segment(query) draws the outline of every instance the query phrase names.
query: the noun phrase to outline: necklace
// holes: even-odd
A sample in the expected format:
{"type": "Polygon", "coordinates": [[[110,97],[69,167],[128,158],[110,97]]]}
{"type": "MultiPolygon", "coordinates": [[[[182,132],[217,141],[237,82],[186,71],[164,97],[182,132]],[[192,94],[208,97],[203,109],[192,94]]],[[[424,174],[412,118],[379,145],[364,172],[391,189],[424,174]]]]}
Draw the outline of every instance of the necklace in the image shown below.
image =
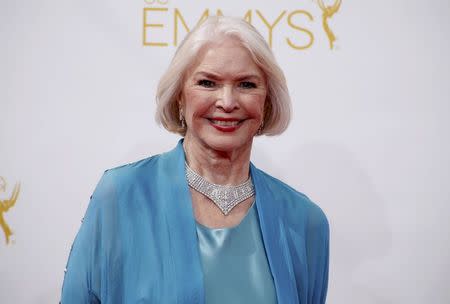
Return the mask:
{"type": "Polygon", "coordinates": [[[190,187],[201,193],[213,201],[225,215],[226,215],[239,203],[254,195],[254,187],[250,177],[246,182],[236,186],[226,185],[224,186],[211,183],[190,168],[186,162],[185,164],[187,181],[190,187]]]}

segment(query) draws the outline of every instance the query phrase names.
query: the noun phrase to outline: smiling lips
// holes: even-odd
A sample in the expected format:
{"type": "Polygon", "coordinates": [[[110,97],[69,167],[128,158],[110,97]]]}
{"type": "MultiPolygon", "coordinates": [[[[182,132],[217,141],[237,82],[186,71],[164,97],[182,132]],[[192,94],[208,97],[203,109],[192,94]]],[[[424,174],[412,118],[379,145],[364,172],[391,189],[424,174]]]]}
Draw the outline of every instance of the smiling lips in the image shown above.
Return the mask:
{"type": "Polygon", "coordinates": [[[213,119],[208,119],[211,123],[213,127],[222,132],[232,132],[239,128],[239,127],[244,120],[241,120],[233,118],[211,118],[213,119]]]}

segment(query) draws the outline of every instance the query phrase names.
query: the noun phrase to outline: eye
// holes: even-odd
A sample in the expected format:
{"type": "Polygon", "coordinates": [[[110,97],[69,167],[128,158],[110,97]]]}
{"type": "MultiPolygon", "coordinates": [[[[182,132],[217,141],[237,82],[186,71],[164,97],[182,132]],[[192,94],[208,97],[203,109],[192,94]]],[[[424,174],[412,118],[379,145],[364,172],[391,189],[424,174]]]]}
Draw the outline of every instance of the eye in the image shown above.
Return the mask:
{"type": "Polygon", "coordinates": [[[250,89],[251,88],[256,88],[257,86],[254,82],[246,81],[242,82],[239,85],[240,88],[250,89]]]}
{"type": "Polygon", "coordinates": [[[215,82],[210,80],[204,79],[197,81],[197,85],[203,86],[203,87],[207,88],[211,88],[215,86],[215,82]]]}

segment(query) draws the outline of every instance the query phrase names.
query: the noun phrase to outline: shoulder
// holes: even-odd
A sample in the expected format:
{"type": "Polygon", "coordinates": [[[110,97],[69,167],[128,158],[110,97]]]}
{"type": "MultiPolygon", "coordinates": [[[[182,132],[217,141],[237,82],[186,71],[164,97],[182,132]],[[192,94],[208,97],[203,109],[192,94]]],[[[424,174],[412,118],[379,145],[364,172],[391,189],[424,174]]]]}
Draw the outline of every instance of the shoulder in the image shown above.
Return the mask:
{"type": "Polygon", "coordinates": [[[132,203],[144,203],[144,199],[148,202],[159,201],[153,197],[163,188],[165,189],[172,184],[174,176],[180,175],[179,168],[184,168],[183,163],[183,154],[182,143],[180,140],[178,145],[172,150],[159,154],[134,162],[106,170],[100,180],[93,194],[92,200],[97,201],[94,205],[99,206],[118,207],[126,205],[128,206],[132,203]],[[165,187],[160,186],[165,185],[165,187]]]}
{"type": "Polygon", "coordinates": [[[140,188],[147,181],[152,178],[152,173],[160,156],[159,154],[141,160],[105,170],[96,187],[91,197],[91,201],[93,200],[98,207],[105,205],[110,205],[121,200],[121,196],[124,194],[129,194],[140,188]]]}
{"type": "Polygon", "coordinates": [[[126,164],[116,167],[105,170],[102,179],[112,182],[113,180],[115,183],[126,184],[124,185],[131,183],[135,180],[140,178],[143,175],[145,175],[151,171],[161,154],[158,154],[138,161],[126,164]]]}
{"type": "Polygon", "coordinates": [[[292,222],[302,223],[315,230],[318,229],[323,229],[328,230],[328,220],[326,215],[320,207],[305,194],[297,190],[280,180],[257,168],[253,167],[255,177],[260,185],[260,187],[263,187],[263,191],[267,193],[274,198],[277,204],[282,210],[288,220],[292,222]]]}

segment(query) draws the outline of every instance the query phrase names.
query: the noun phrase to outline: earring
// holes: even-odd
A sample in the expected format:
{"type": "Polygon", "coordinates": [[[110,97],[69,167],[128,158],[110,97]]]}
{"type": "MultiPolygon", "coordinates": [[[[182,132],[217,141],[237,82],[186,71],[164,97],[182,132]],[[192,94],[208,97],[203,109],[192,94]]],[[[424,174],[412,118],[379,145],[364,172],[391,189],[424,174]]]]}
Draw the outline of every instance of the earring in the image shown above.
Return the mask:
{"type": "Polygon", "coordinates": [[[264,127],[264,121],[263,121],[257,131],[257,135],[262,135],[264,127]]]}
{"type": "Polygon", "coordinates": [[[185,124],[185,119],[183,115],[182,108],[180,108],[179,113],[179,121],[180,119],[182,129],[185,129],[186,125],[185,124]]]}

